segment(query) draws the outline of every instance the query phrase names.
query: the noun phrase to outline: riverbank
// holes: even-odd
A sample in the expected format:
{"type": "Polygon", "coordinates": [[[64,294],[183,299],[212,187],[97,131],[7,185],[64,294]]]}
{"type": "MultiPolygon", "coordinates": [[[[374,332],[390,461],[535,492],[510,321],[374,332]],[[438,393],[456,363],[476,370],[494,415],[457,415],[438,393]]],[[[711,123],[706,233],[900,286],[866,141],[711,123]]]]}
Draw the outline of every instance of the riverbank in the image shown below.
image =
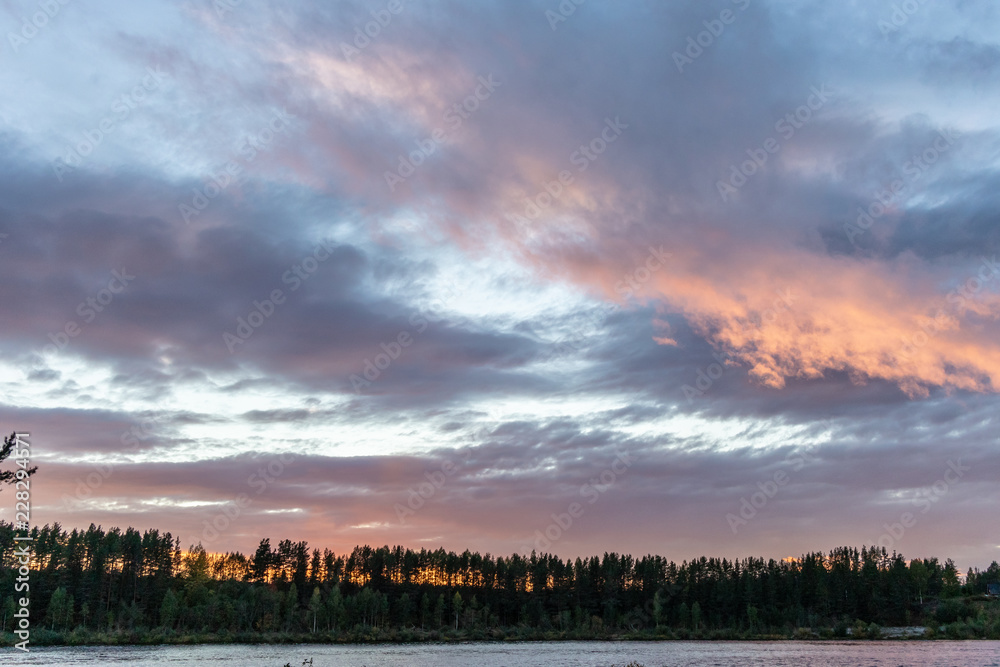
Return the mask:
{"type": "Polygon", "coordinates": [[[384,667],[509,667],[550,667],[557,664],[566,667],[650,667],[669,664],[691,667],[737,667],[749,664],[777,667],[797,667],[808,664],[829,667],[855,667],[877,663],[887,665],[962,665],[966,667],[995,667],[1000,641],[683,641],[664,642],[650,641],[573,641],[541,642],[440,642],[416,644],[244,644],[144,646],[32,647],[29,662],[56,667],[106,667],[111,664],[135,667],[202,667],[208,663],[216,667],[275,667],[307,665],[349,667],[379,666],[384,667]]]}
{"type": "MultiPolygon", "coordinates": [[[[296,633],[179,633],[171,631],[119,631],[103,632],[80,629],[69,632],[54,632],[46,629],[32,630],[31,646],[125,646],[243,644],[406,644],[484,642],[635,641],[759,641],[876,640],[889,641],[912,640],[963,640],[972,639],[999,640],[1000,634],[995,628],[978,627],[973,623],[958,622],[935,628],[918,626],[881,628],[875,624],[786,630],[754,633],[732,629],[689,630],[685,629],[667,629],[602,633],[566,631],[536,631],[523,628],[462,630],[441,630],[360,628],[342,632],[296,633]]],[[[18,640],[14,634],[0,632],[0,646],[10,647],[18,640]]]]}

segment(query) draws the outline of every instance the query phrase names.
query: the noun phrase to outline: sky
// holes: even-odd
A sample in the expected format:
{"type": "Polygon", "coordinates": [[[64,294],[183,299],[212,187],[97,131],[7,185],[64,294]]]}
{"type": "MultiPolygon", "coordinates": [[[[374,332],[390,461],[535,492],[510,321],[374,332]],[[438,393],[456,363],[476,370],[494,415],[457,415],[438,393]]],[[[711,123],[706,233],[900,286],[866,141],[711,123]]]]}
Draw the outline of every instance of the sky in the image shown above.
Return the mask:
{"type": "MultiPolygon", "coordinates": [[[[510,555],[544,551],[568,558],[614,551],[670,557],[785,557],[847,545],[880,545],[909,557],[952,557],[963,571],[1000,558],[995,512],[1000,500],[1000,213],[1000,7],[992,2],[711,0],[703,1],[347,2],[1,0],[0,25],[0,426],[29,434],[33,461],[32,524],[162,529],[214,552],[253,551],[261,538],[301,540],[342,553],[365,543],[510,555]]],[[[13,493],[0,493],[0,519],[13,520],[13,493]]]]}

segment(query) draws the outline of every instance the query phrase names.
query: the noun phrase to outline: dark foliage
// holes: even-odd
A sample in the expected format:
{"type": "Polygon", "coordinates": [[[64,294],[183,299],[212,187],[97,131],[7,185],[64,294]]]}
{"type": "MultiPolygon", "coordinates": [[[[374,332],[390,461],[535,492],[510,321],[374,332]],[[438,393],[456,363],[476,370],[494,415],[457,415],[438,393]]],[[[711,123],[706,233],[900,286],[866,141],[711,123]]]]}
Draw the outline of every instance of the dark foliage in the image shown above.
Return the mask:
{"type": "MultiPolygon", "coordinates": [[[[91,528],[67,532],[57,524],[32,529],[34,557],[30,596],[33,628],[59,633],[115,633],[132,638],[156,633],[162,639],[184,635],[248,637],[270,633],[306,634],[324,638],[428,638],[444,632],[463,637],[648,635],[673,637],[791,635],[801,628],[827,628],[831,634],[852,627],[969,623],[983,615],[971,596],[981,595],[1000,575],[996,562],[986,572],[970,571],[963,586],[951,560],[941,563],[935,558],[907,561],[880,548],[842,548],[780,561],[753,558],[737,561],[703,558],[679,564],[651,554],[640,558],[612,553],[567,561],[548,554],[502,556],[365,546],[344,554],[309,549],[305,542],[280,541],[274,549],[266,538],[251,557],[239,553],[209,554],[198,545],[182,552],[178,538],[153,530],[91,528]]],[[[10,631],[14,606],[14,526],[0,521],[0,629],[10,631]]]]}

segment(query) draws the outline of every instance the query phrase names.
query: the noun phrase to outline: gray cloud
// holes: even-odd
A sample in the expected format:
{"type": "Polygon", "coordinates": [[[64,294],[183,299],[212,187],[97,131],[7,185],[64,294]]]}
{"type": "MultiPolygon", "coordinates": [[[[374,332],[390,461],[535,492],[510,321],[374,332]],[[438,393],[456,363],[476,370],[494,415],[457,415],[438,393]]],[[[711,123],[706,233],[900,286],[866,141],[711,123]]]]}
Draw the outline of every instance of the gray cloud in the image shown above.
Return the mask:
{"type": "Polygon", "coordinates": [[[296,456],[219,542],[251,550],[263,533],[349,549],[356,542],[518,551],[624,450],[637,460],[553,548],[563,556],[617,549],[682,558],[704,554],[781,556],[873,541],[959,458],[973,469],[949,488],[896,546],[907,555],[955,556],[961,566],[986,566],[996,548],[979,529],[996,502],[997,283],[988,282],[959,309],[946,296],[996,252],[996,8],[969,3],[921,6],[906,22],[886,32],[891,5],[780,2],[586,3],[553,30],[544,12],[557,3],[406,3],[405,10],[351,58],[342,46],[370,19],[373,3],[246,3],[224,17],[196,5],[68,9],[0,75],[3,86],[20,93],[0,104],[0,343],[10,376],[0,380],[0,422],[33,429],[43,451],[39,517],[67,525],[130,522],[178,533],[195,543],[221,505],[241,493],[257,493],[248,480],[281,451],[296,456]],[[147,67],[162,66],[169,80],[115,124],[78,168],[57,177],[53,161],[87,137],[147,67]],[[725,517],[810,445],[813,458],[734,535],[725,517]],[[393,508],[447,460],[457,468],[404,525],[393,508]],[[285,300],[235,345],[224,337],[279,288],[285,300]],[[106,459],[115,469],[77,508],[59,500],[106,459]],[[859,235],[844,232],[897,179],[902,188],[859,235]],[[906,169],[942,132],[958,138],[922,169],[906,169]],[[121,436],[146,420],[157,420],[135,449],[123,453],[121,436]],[[421,163],[391,191],[384,177],[404,160],[421,163]],[[918,332],[942,308],[950,319],[917,347],[918,332]],[[264,142],[266,123],[280,110],[292,119],[264,142]],[[474,97],[480,76],[501,84],[485,100],[474,97]],[[795,299],[767,320],[776,293],[790,290],[795,299]],[[243,171],[240,182],[212,186],[233,163],[243,171]],[[111,291],[112,270],[135,275],[121,291],[111,291]],[[656,270],[645,268],[651,248],[671,254],[656,270]],[[215,193],[185,222],[180,206],[215,193]],[[600,134],[609,124],[625,127],[613,142],[600,134]],[[75,21],[69,12],[98,12],[99,21],[75,21]],[[65,350],[43,352],[66,333],[65,350]]]}

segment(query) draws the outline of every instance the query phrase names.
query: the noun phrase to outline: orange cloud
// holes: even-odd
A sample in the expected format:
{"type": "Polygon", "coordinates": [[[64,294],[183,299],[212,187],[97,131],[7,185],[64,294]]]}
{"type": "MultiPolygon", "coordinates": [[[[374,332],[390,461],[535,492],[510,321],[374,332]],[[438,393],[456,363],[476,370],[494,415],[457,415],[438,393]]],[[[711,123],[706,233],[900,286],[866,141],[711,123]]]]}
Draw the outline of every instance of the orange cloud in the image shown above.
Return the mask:
{"type": "Polygon", "coordinates": [[[650,298],[682,313],[700,335],[749,367],[751,376],[765,386],[781,388],[789,378],[818,378],[828,371],[846,371],[858,383],[880,378],[897,384],[910,396],[926,395],[929,387],[989,392],[1000,386],[1000,353],[991,324],[1000,316],[1000,297],[986,289],[995,276],[987,263],[970,269],[963,283],[967,290],[943,294],[934,287],[944,281],[944,271],[929,269],[910,256],[885,264],[851,258],[834,258],[788,249],[766,255],[755,253],[745,261],[681,262],[653,275],[650,298]],[[711,267],[711,275],[702,274],[698,267],[711,267]]]}

